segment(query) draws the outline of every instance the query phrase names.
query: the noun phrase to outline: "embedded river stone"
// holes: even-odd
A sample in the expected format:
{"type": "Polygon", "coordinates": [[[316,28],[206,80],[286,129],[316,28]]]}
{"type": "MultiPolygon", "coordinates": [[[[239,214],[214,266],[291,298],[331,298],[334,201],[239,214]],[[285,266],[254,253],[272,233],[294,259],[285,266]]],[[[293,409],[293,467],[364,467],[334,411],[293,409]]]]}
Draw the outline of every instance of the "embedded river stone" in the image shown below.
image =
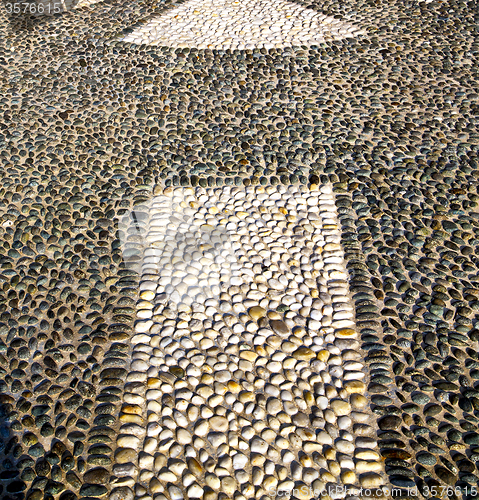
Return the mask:
{"type": "MultiPolygon", "coordinates": [[[[353,441],[362,449],[353,463],[364,484],[375,484],[383,462],[391,483],[406,491],[413,480],[427,497],[426,486],[471,487],[478,483],[479,311],[478,245],[479,246],[477,45],[477,14],[470,2],[442,1],[363,2],[358,0],[311,0],[273,34],[280,42],[270,47],[274,19],[285,19],[271,4],[264,4],[265,29],[237,36],[256,38],[251,47],[137,44],[120,40],[140,28],[182,6],[168,0],[93,3],[67,12],[32,19],[28,12],[8,13],[10,1],[0,10],[0,498],[80,500],[105,491],[83,485],[104,485],[116,499],[185,494],[164,486],[179,447],[152,455],[157,473],[149,494],[126,478],[135,476],[137,464],[116,462],[118,428],[144,441],[143,430],[149,423],[141,404],[123,391],[132,360],[135,320],[148,320],[148,307],[140,304],[133,240],[141,235],[132,225],[130,255],[124,254],[118,221],[167,187],[215,188],[332,184],[356,327],[335,330],[335,345],[342,352],[343,389],[352,396],[350,415],[337,415],[330,405],[338,430],[348,429],[350,418],[357,437],[371,422],[352,421],[371,410],[376,422],[386,416],[399,417],[396,427],[379,431],[377,447],[364,450],[366,442],[353,441]],[[290,45],[302,9],[360,30],[350,36],[290,45]],[[95,482],[94,470],[103,469],[126,483],[95,482]],[[353,329],[360,347],[349,349],[353,329]],[[372,470],[371,451],[382,454],[372,470]]],[[[301,329],[281,335],[271,329],[270,321],[284,320],[296,300],[246,313],[254,325],[271,333],[265,344],[301,363],[315,363],[292,355],[303,347],[314,350],[318,361],[336,363],[327,348],[316,352],[306,341],[301,346],[292,337],[301,329]]],[[[309,412],[301,409],[291,416],[284,410],[284,393],[276,380],[265,382],[266,412],[279,419],[287,413],[292,422],[283,425],[314,431],[324,447],[333,439],[325,427],[302,423],[309,412]]],[[[246,407],[258,404],[254,387],[245,388],[226,365],[201,383],[214,391],[222,384],[246,407]]],[[[147,378],[147,390],[159,390],[161,408],[175,409],[173,393],[165,393],[162,384],[188,383],[192,367],[173,365],[156,377],[147,378]]],[[[238,479],[196,458],[204,474],[196,482],[206,498],[216,491],[237,493],[238,479]]],[[[187,419],[196,419],[190,434],[220,449],[222,433],[209,426],[214,415],[201,415],[196,398],[187,419]]],[[[254,480],[276,489],[275,480],[295,483],[292,461],[285,470],[255,463],[254,480]]],[[[190,364],[205,370],[222,346],[201,343],[190,364]]],[[[135,357],[136,381],[128,381],[128,392],[136,396],[145,386],[141,371],[151,361],[135,357]]],[[[163,307],[171,292],[151,296],[151,290],[141,290],[145,301],[154,300],[163,315],[178,317],[178,310],[163,307]]],[[[263,358],[253,345],[241,350],[241,367],[256,366],[263,358]]],[[[321,334],[318,323],[324,318],[311,306],[310,321],[300,327],[321,334]]],[[[140,448],[134,439],[123,459],[148,452],[154,440],[140,448]]],[[[262,285],[281,295],[284,284],[271,275],[262,285]]],[[[290,434],[273,441],[280,455],[289,450],[290,434]]],[[[303,466],[302,482],[312,485],[316,467],[303,466]]],[[[220,300],[219,311],[236,317],[233,301],[220,300]]],[[[255,450],[269,437],[254,429],[255,450]]],[[[270,359],[263,369],[276,369],[284,360],[270,359]]],[[[241,276],[229,277],[243,296],[241,276]]],[[[347,470],[339,476],[343,485],[354,479],[347,470]]],[[[172,440],[189,440],[172,428],[172,440]]],[[[339,468],[324,454],[333,476],[339,468]]],[[[148,470],[151,457],[141,454],[144,470],[148,470]]],[[[304,401],[312,401],[313,390],[304,389],[304,401]]],[[[338,435],[341,450],[350,445],[338,435]]]]}
{"type": "Polygon", "coordinates": [[[205,49],[237,49],[268,48],[290,46],[317,45],[322,42],[357,36],[365,32],[354,25],[292,2],[281,0],[240,1],[236,0],[190,0],[161,14],[122,38],[122,41],[142,44],[205,49]]]}
{"type": "Polygon", "coordinates": [[[329,185],[319,186],[274,186],[242,188],[167,188],[140,207],[125,220],[145,220],[141,238],[127,238],[136,233],[125,226],[125,252],[137,244],[137,265],[141,267],[140,290],[130,371],[127,375],[116,456],[113,484],[130,488],[139,497],[166,491],[175,498],[198,498],[207,492],[226,491],[235,498],[258,497],[281,490],[306,499],[316,491],[334,493],[336,485],[380,487],[383,482],[373,420],[364,394],[366,386],[339,236],[334,194],[329,185]]]}

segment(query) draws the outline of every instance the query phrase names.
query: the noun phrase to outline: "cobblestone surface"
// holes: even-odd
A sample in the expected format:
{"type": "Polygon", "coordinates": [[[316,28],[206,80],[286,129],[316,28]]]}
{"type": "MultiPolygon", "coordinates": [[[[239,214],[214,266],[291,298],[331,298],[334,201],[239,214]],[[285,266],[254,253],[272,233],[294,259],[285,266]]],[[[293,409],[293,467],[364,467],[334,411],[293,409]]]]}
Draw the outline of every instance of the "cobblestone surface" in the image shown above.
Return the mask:
{"type": "Polygon", "coordinates": [[[253,188],[167,188],[147,204],[136,207],[130,219],[146,222],[142,241],[138,241],[138,232],[126,231],[125,252],[136,246],[141,252],[141,280],[131,366],[126,382],[113,483],[124,492],[130,485],[138,498],[162,493],[190,498],[215,497],[219,490],[237,499],[289,493],[304,499],[335,489],[337,484],[357,489],[383,486],[374,421],[369,409],[363,368],[341,246],[332,186],[285,186],[253,188]]]}
{"type": "Polygon", "coordinates": [[[162,15],[155,18],[126,36],[121,40],[138,44],[157,45],[206,49],[234,49],[281,48],[286,46],[318,44],[325,41],[338,40],[363,33],[350,24],[330,16],[322,15],[316,11],[291,2],[266,0],[246,2],[235,0],[193,0],[166,12],[162,15]]]}
{"type": "MultiPolygon", "coordinates": [[[[160,194],[156,186],[194,188],[304,187],[332,185],[363,361],[367,364],[366,396],[376,420],[378,445],[389,484],[428,499],[447,486],[449,498],[473,499],[477,481],[479,388],[477,312],[479,308],[478,244],[479,226],[478,41],[478,15],[476,2],[303,1],[300,6],[359,30],[351,37],[301,45],[236,50],[137,44],[121,40],[181,5],[170,2],[101,2],[52,16],[31,17],[0,10],[0,240],[0,496],[6,500],[132,498],[135,481],[118,486],[117,449],[125,401],[125,382],[131,367],[141,278],[124,258],[119,226],[124,215],[160,194]]],[[[203,483],[174,468],[171,473],[203,488],[204,498],[242,498],[226,489],[207,491],[203,483]]],[[[137,498],[176,499],[183,491],[171,489],[150,494],[138,487],[137,498]]],[[[307,457],[295,471],[310,469],[307,457]]],[[[309,430],[319,436],[322,427],[310,425],[309,430]]],[[[175,460],[176,447],[165,459],[175,460]]],[[[195,485],[189,497],[201,494],[195,485]]],[[[213,423],[221,428],[223,414],[213,423]]],[[[122,463],[141,458],[134,454],[122,463]]],[[[146,388],[138,381],[138,393],[146,388]]]]}

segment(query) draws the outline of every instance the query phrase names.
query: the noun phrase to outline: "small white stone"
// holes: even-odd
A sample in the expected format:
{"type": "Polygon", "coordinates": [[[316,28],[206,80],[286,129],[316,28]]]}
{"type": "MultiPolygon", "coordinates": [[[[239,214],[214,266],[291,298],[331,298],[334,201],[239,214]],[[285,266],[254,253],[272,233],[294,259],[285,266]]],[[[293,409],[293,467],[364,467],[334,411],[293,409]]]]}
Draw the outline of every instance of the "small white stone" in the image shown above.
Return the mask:
{"type": "Polygon", "coordinates": [[[289,450],[285,452],[283,456],[283,463],[287,464],[293,462],[291,461],[295,460],[295,455],[289,450]]]}
{"type": "Polygon", "coordinates": [[[177,481],[177,477],[172,472],[168,471],[162,471],[158,476],[159,479],[166,482],[175,482],[177,481]]]}
{"type": "Polygon", "coordinates": [[[198,499],[202,498],[204,493],[204,489],[199,486],[199,485],[195,483],[188,488],[187,493],[187,497],[193,499],[198,499]]]}
{"type": "Polygon", "coordinates": [[[140,438],[136,436],[132,435],[122,435],[124,436],[120,436],[117,440],[117,446],[120,448],[128,448],[139,449],[140,442],[140,438]]]}
{"type": "Polygon", "coordinates": [[[345,430],[350,428],[352,424],[352,421],[350,417],[348,416],[340,416],[337,420],[338,426],[340,429],[344,429],[345,430]]]}
{"type": "Polygon", "coordinates": [[[135,322],[135,331],[138,333],[144,333],[148,332],[153,325],[153,321],[149,320],[144,320],[140,321],[135,322]]]}
{"type": "Polygon", "coordinates": [[[254,438],[251,444],[251,451],[255,453],[265,454],[267,452],[268,448],[268,443],[258,437],[254,438]]]}
{"type": "Polygon", "coordinates": [[[211,418],[210,417],[209,424],[213,430],[220,432],[226,432],[228,429],[228,422],[226,418],[224,417],[219,416],[215,416],[211,418]]]}
{"type": "Polygon", "coordinates": [[[233,456],[233,467],[235,470],[244,469],[247,463],[248,463],[248,459],[245,454],[239,453],[238,453],[233,456]]]}
{"type": "Polygon", "coordinates": [[[341,440],[336,441],[335,446],[336,448],[340,453],[349,454],[353,453],[355,448],[353,443],[350,442],[343,439],[341,440]]]}
{"type": "Polygon", "coordinates": [[[184,445],[188,444],[192,442],[192,437],[190,433],[185,429],[178,429],[177,434],[177,439],[179,444],[184,445]]]}
{"type": "Polygon", "coordinates": [[[168,490],[171,500],[182,500],[185,498],[184,497],[181,490],[176,486],[172,485],[168,487],[168,490]]]}

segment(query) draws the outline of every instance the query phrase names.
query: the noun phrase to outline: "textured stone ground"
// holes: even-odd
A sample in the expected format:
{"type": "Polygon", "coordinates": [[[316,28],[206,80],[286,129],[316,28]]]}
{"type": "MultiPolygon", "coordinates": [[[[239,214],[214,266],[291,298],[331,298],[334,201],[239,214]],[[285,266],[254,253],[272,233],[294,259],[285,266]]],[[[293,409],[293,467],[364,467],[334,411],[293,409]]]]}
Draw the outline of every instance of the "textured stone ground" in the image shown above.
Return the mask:
{"type": "Polygon", "coordinates": [[[349,37],[362,33],[352,25],[329,16],[322,15],[316,11],[291,2],[278,1],[242,2],[235,0],[220,1],[212,0],[193,0],[168,11],[145,24],[123,38],[124,42],[132,42],[137,44],[160,45],[206,49],[233,49],[280,48],[286,46],[318,44],[325,41],[349,37]]]}
{"type": "MultiPolygon", "coordinates": [[[[362,358],[366,366],[367,397],[378,428],[378,444],[388,482],[404,490],[417,485],[419,498],[473,498],[477,480],[479,388],[477,312],[479,308],[479,279],[476,252],[479,241],[478,179],[479,175],[477,2],[328,1],[302,2],[301,6],[361,30],[352,37],[301,46],[226,50],[139,45],[121,40],[180,5],[169,2],[102,2],[51,17],[8,14],[5,2],[0,13],[0,163],[1,268],[0,279],[0,399],[0,497],[7,499],[87,499],[110,495],[125,395],[124,386],[131,367],[140,277],[124,258],[118,225],[124,214],[152,199],[156,186],[219,188],[225,187],[333,185],[362,358]]],[[[137,498],[177,498],[176,489],[151,494],[138,488],[137,498]]],[[[214,490],[210,498],[235,498],[234,492],[214,490]]],[[[127,489],[115,492],[111,498],[130,498],[127,489]]],[[[186,445],[180,445],[180,458],[185,458],[186,445]]]]}
{"type": "Polygon", "coordinates": [[[131,365],[127,377],[112,481],[115,487],[112,493],[135,491],[137,497],[168,493],[172,498],[214,498],[222,492],[233,498],[261,498],[289,493],[307,499],[328,491],[335,497],[338,482],[343,488],[378,487],[384,485],[383,467],[379,460],[374,419],[364,395],[366,385],[342,251],[332,186],[279,186],[237,188],[168,188],[134,210],[124,228],[124,253],[139,260],[140,288],[131,365]]]}

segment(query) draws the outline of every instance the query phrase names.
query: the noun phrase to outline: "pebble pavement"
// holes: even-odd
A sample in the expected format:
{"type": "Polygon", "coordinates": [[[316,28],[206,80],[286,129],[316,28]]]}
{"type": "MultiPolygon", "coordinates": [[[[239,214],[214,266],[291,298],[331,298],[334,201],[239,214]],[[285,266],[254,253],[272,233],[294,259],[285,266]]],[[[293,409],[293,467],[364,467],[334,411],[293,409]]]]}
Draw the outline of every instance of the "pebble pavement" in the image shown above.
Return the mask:
{"type": "Polygon", "coordinates": [[[236,49],[271,48],[298,45],[309,45],[354,36],[362,32],[350,24],[291,2],[266,0],[241,2],[237,0],[193,0],[182,4],[153,19],[126,36],[121,40],[138,44],[157,45],[175,47],[188,47],[202,49],[236,49]]]}
{"type": "MultiPolygon", "coordinates": [[[[293,16],[283,24],[292,30],[239,33],[238,49],[217,46],[204,30],[193,41],[152,44],[173,25],[164,24],[171,12],[184,12],[194,4],[165,1],[117,0],[77,7],[59,15],[31,17],[0,10],[0,404],[0,498],[7,500],[173,499],[199,497],[214,499],[269,498],[263,484],[326,485],[332,483],[361,485],[361,474],[378,474],[386,487],[400,488],[402,498],[476,498],[479,400],[478,314],[479,176],[478,12],[476,3],[459,0],[422,2],[361,0],[292,2],[293,16]],[[354,312],[355,355],[335,345],[327,331],[309,330],[307,321],[321,321],[331,310],[325,302],[316,320],[312,288],[274,315],[275,297],[262,297],[275,271],[262,271],[266,282],[237,284],[235,257],[256,247],[261,230],[247,231],[239,242],[232,241],[228,229],[200,233],[205,259],[233,258],[232,267],[211,268],[213,279],[230,281],[225,290],[204,281],[205,311],[171,310],[146,291],[158,257],[133,252],[136,227],[126,240],[121,225],[126,215],[141,211],[173,189],[182,196],[201,196],[237,193],[284,194],[293,188],[316,197],[314,188],[331,189],[337,221],[338,263],[347,269],[344,312],[354,312]],[[360,409],[344,393],[345,372],[364,373],[366,405],[360,409]],[[303,336],[295,336],[292,322],[301,314],[306,320],[303,336]],[[236,313],[234,296],[259,303],[236,313]],[[285,337],[266,334],[277,321],[286,324],[285,337]],[[360,462],[379,463],[379,469],[361,472],[360,462]],[[350,404],[350,416],[336,414],[343,403],[350,404]],[[358,436],[360,425],[370,426],[373,434],[358,436]],[[296,42],[300,18],[306,39],[296,42]],[[148,36],[148,43],[135,43],[138,32],[148,36]],[[353,456],[358,449],[371,450],[366,458],[353,456]],[[365,423],[353,420],[353,413],[367,415],[365,423]],[[336,19],[336,36],[325,20],[336,19]],[[136,331],[151,320],[153,331],[136,331]],[[266,340],[278,336],[276,347],[266,340]]],[[[264,3],[264,24],[282,20],[275,8],[287,2],[264,3]]],[[[166,296],[182,291],[166,272],[162,278],[166,296]]],[[[289,238],[311,243],[316,232],[290,230],[289,238]]],[[[225,4],[215,3],[202,27],[215,25],[211,16],[225,4]]],[[[266,252],[275,248],[273,236],[262,234],[266,252]]],[[[149,236],[170,236],[161,224],[149,236]]],[[[297,266],[286,269],[269,259],[287,278],[297,266]]],[[[236,27],[257,18],[247,12],[236,27]]],[[[292,498],[311,494],[297,487],[292,498]]],[[[146,220],[139,220],[140,236],[147,230],[146,220]]],[[[182,252],[188,243],[185,235],[177,243],[182,252]]],[[[310,272],[301,261],[299,275],[310,272]]],[[[348,491],[345,498],[362,498],[348,491]]]]}
{"type": "MultiPolygon", "coordinates": [[[[383,485],[373,417],[365,395],[365,377],[341,247],[337,215],[331,187],[279,186],[242,188],[167,188],[148,204],[137,206],[131,220],[146,221],[143,254],[131,366],[126,381],[113,474],[113,496],[131,486],[139,499],[167,493],[171,498],[216,498],[219,491],[237,499],[292,494],[307,499],[327,491],[335,498],[335,484],[371,488],[383,485]]],[[[135,246],[137,231],[127,232],[127,239],[135,246]]]]}

